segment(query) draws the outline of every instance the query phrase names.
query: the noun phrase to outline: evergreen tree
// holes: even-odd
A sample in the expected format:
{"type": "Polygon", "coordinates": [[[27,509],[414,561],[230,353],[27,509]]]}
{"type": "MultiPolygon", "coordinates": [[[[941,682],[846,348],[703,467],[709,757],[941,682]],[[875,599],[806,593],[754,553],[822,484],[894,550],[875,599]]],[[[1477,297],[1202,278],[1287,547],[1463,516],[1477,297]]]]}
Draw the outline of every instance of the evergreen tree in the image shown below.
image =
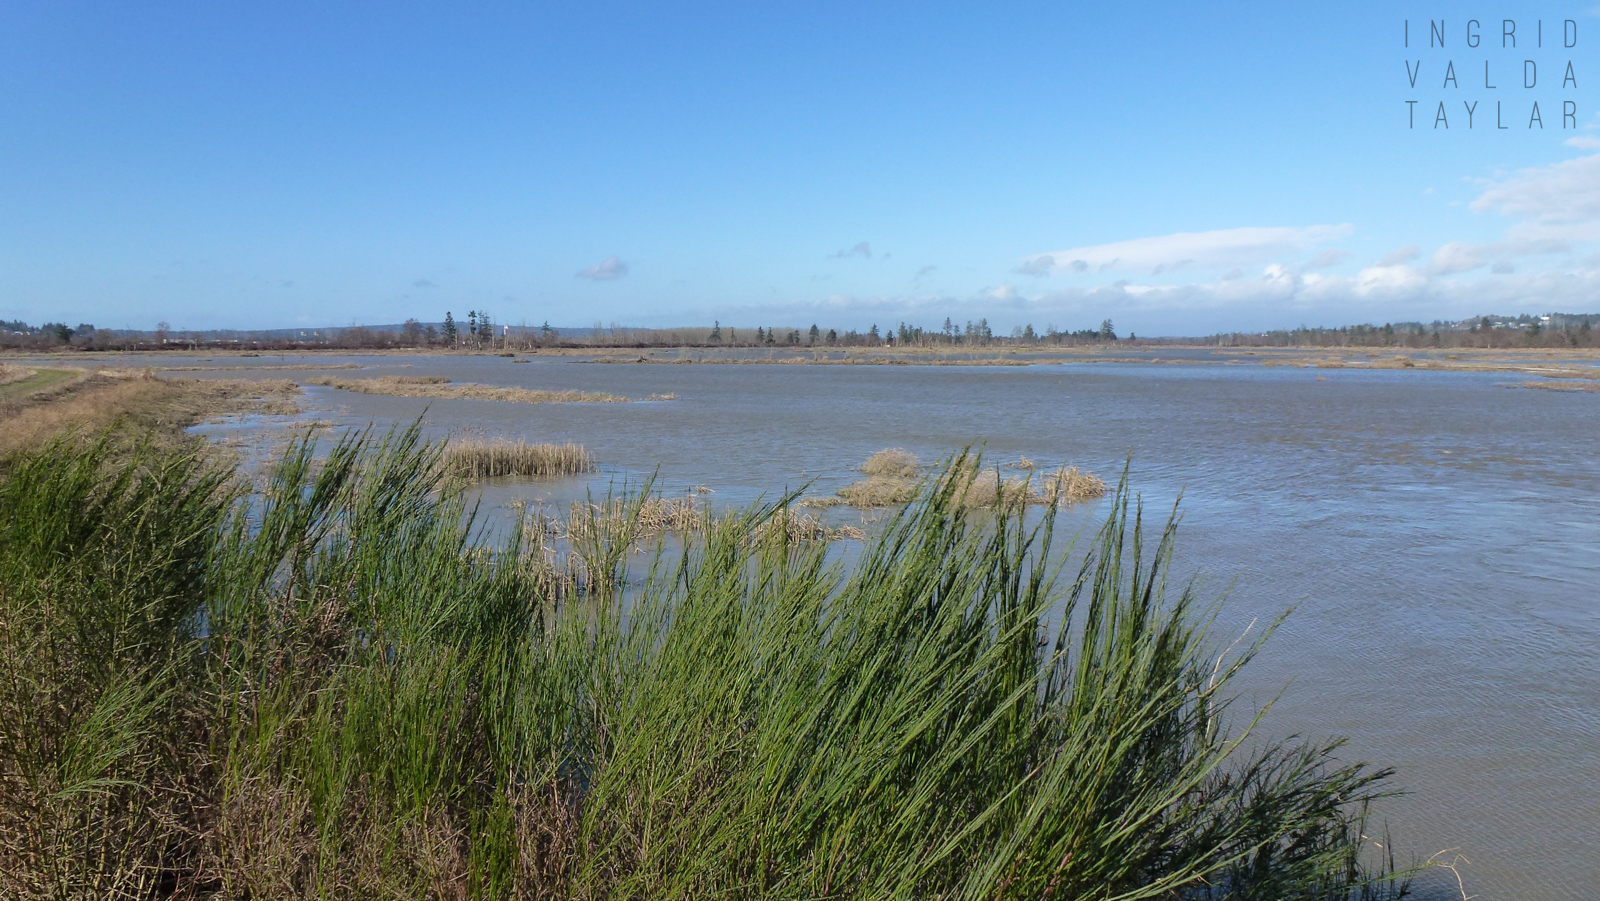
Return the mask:
{"type": "Polygon", "coordinates": [[[457,343],[458,331],[451,312],[447,310],[443,325],[443,336],[446,342],[452,346],[457,343]]]}
{"type": "Polygon", "coordinates": [[[820,331],[818,325],[814,323],[809,329],[808,340],[808,344],[816,344],[820,338],[820,331]]]}
{"type": "Polygon", "coordinates": [[[714,327],[710,335],[710,341],[715,342],[720,342],[722,338],[719,321],[714,321],[714,327]]]}

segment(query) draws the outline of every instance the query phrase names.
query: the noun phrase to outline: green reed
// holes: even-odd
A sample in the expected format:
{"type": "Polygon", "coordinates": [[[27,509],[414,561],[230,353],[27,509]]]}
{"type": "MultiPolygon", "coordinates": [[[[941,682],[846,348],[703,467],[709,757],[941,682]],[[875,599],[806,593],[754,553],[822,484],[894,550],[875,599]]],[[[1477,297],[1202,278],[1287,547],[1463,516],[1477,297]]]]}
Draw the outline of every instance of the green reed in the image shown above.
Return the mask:
{"type": "Polygon", "coordinates": [[[1229,684],[1255,648],[1219,663],[1190,586],[1167,587],[1177,518],[1152,534],[1124,481],[1080,569],[1060,573],[1051,508],[1032,527],[1003,509],[972,517],[958,496],[969,459],[952,459],[850,564],[767,523],[787,508],[769,503],[726,518],[633,566],[627,530],[596,530],[574,566],[603,576],[554,580],[519,529],[487,531],[415,429],[293,445],[252,495],[202,458],[65,441],[0,463],[0,889],[7,897],[230,897],[805,898],[1352,898],[1396,895],[1390,860],[1370,859],[1359,829],[1387,773],[1339,760],[1336,745],[1274,744],[1228,716],[1229,684]]]}

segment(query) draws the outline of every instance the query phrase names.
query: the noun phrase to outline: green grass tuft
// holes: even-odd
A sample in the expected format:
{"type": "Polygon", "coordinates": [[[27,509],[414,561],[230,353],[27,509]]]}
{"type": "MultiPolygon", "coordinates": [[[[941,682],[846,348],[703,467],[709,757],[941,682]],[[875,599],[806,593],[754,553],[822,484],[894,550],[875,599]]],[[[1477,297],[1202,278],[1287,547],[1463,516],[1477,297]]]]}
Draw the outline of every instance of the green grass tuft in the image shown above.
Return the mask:
{"type": "Polygon", "coordinates": [[[521,528],[492,539],[416,431],[355,435],[320,449],[309,438],[288,449],[258,496],[230,495],[227,474],[192,456],[112,456],[103,445],[64,444],[0,461],[0,896],[10,897],[537,898],[1388,898],[1401,889],[1360,838],[1364,811],[1388,773],[1340,760],[1336,745],[1273,744],[1229,716],[1229,686],[1255,648],[1219,663],[1192,588],[1165,591],[1178,522],[1152,532],[1124,483],[1080,570],[1059,572],[1052,506],[1032,528],[1002,507],[971,520],[959,495],[969,459],[954,459],[849,564],[785,526],[782,503],[715,518],[635,568],[628,517],[644,497],[627,498],[617,523],[586,535],[567,564],[538,556],[521,528]]]}

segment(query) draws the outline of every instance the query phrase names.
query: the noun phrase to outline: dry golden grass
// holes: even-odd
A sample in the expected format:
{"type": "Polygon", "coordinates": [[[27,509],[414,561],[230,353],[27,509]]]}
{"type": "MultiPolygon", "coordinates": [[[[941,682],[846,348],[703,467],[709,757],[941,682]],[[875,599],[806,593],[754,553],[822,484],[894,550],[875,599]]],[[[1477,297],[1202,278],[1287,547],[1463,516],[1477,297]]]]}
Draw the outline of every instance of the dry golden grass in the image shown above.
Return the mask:
{"type": "Polygon", "coordinates": [[[903,479],[915,479],[920,461],[913,453],[900,448],[889,448],[874,453],[860,466],[860,470],[868,476],[903,479]]]}
{"type": "Polygon", "coordinates": [[[388,376],[371,379],[343,379],[332,377],[306,378],[305,384],[333,388],[366,394],[424,398],[489,400],[518,403],[554,403],[577,402],[603,403],[626,402],[627,398],[604,393],[569,390],[538,390],[467,383],[453,384],[441,377],[409,377],[388,376]]]}
{"type": "Polygon", "coordinates": [[[798,502],[798,506],[805,508],[828,508],[845,505],[847,501],[836,495],[831,496],[814,496],[804,498],[798,502]]]}
{"type": "Polygon", "coordinates": [[[1104,496],[1107,492],[1107,486],[1104,480],[1099,477],[1073,466],[1064,466],[1047,478],[1044,492],[1047,498],[1052,498],[1058,503],[1075,503],[1104,496]]]}
{"type": "Polygon", "coordinates": [[[520,441],[452,440],[443,451],[442,464],[451,474],[469,481],[506,476],[517,476],[541,478],[566,476],[594,471],[596,467],[592,457],[581,444],[536,444],[520,441]]]}
{"type": "MultiPolygon", "coordinates": [[[[1049,475],[1035,479],[1030,474],[1004,480],[997,469],[974,467],[955,476],[961,480],[955,490],[957,503],[966,508],[979,509],[1001,507],[1015,509],[1028,505],[1070,504],[1101,497],[1107,492],[1105,482],[1098,477],[1072,466],[1064,466],[1049,475]]],[[[842,503],[859,508],[891,507],[906,503],[916,494],[918,462],[909,452],[895,448],[878,452],[859,468],[869,477],[838,490],[836,498],[807,498],[800,506],[825,507],[842,503]]],[[[1038,467],[1035,462],[1024,456],[1006,467],[1031,471],[1038,467]]]]}
{"type": "Polygon", "coordinates": [[[864,508],[895,506],[908,502],[914,496],[916,483],[913,479],[874,476],[851,484],[839,490],[838,495],[843,502],[853,507],[864,508]]]}
{"type": "Polygon", "coordinates": [[[109,370],[86,374],[55,392],[0,403],[0,452],[40,445],[66,431],[93,433],[117,427],[148,434],[160,440],[179,437],[183,429],[210,418],[245,413],[294,414],[298,389],[292,382],[280,380],[231,381],[219,380],[157,379],[148,370],[135,372],[109,370]]]}
{"type": "MultiPolygon", "coordinates": [[[[621,539],[631,542],[654,537],[667,533],[696,533],[714,527],[719,521],[695,496],[667,497],[653,495],[642,498],[615,498],[603,503],[573,503],[564,518],[533,513],[525,520],[531,533],[581,544],[593,543],[600,538],[621,539]]],[[[780,532],[790,541],[826,541],[865,538],[864,531],[852,526],[827,526],[812,515],[780,507],[754,531],[758,538],[780,532]]]]}
{"type": "Polygon", "coordinates": [[[34,374],[33,369],[12,364],[0,363],[0,385],[5,385],[25,379],[34,374]]]}
{"type": "Polygon", "coordinates": [[[1510,386],[1523,388],[1585,393],[1600,392],[1600,382],[1571,382],[1529,380],[1510,386]]]}
{"type": "Polygon", "coordinates": [[[1105,481],[1075,467],[1063,467],[1056,472],[1037,480],[1025,476],[1002,480],[998,470],[988,468],[972,471],[960,477],[966,481],[958,487],[956,494],[958,503],[967,508],[984,509],[1002,507],[1014,510],[1026,505],[1050,505],[1075,503],[1100,497],[1106,493],[1105,481]]]}
{"type": "Polygon", "coordinates": [[[828,526],[813,516],[786,508],[781,508],[756,529],[756,537],[762,538],[780,530],[787,542],[849,540],[864,540],[866,534],[861,529],[850,525],[828,526]]]}

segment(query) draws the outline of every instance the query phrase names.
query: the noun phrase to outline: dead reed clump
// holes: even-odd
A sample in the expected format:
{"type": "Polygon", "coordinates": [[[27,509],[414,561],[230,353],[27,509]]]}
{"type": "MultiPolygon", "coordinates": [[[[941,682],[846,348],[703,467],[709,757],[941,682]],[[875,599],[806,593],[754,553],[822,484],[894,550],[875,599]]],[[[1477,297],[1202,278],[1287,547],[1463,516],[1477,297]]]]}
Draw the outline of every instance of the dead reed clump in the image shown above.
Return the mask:
{"type": "MultiPolygon", "coordinates": [[[[874,453],[858,469],[868,477],[843,488],[837,492],[838,502],[861,508],[894,506],[906,503],[914,496],[920,462],[914,454],[901,448],[889,448],[874,453]]],[[[819,499],[802,501],[803,506],[821,507],[830,505],[819,499]]]]}
{"type": "Polygon", "coordinates": [[[864,508],[894,506],[906,503],[915,495],[916,482],[910,479],[876,476],[850,484],[839,490],[838,495],[843,502],[853,507],[864,508]]]}
{"type": "Polygon", "coordinates": [[[597,468],[593,458],[581,444],[529,443],[525,441],[500,441],[471,440],[451,442],[442,454],[442,464],[451,475],[470,481],[507,476],[550,478],[593,472],[597,468]]]}
{"type": "Polygon", "coordinates": [[[847,525],[827,526],[814,516],[780,507],[773,514],[754,529],[754,538],[759,541],[776,533],[781,534],[785,542],[792,543],[811,541],[865,540],[865,532],[859,528],[847,525]]]}
{"type": "Polygon", "coordinates": [[[1046,479],[1045,494],[1054,498],[1057,503],[1074,503],[1103,497],[1107,491],[1107,486],[1104,480],[1099,477],[1072,466],[1064,466],[1046,479]]]}
{"type": "Polygon", "coordinates": [[[954,502],[963,509],[981,509],[1002,508],[1016,510],[1030,503],[1039,503],[1043,501],[1043,495],[1034,490],[1030,480],[1024,476],[1003,480],[997,470],[990,468],[976,468],[968,472],[956,474],[958,485],[954,493],[954,502]]]}
{"type": "Polygon", "coordinates": [[[605,403],[628,402],[627,398],[605,393],[570,390],[540,390],[469,383],[454,384],[441,377],[411,376],[387,376],[367,379],[344,379],[332,377],[317,377],[304,380],[304,384],[367,394],[423,398],[488,400],[518,403],[568,403],[572,402],[605,403]]]}
{"type": "Polygon", "coordinates": [[[1003,480],[996,469],[975,469],[955,477],[961,480],[954,493],[956,501],[965,509],[989,509],[1003,507],[1008,510],[1017,510],[1029,505],[1051,506],[1076,503],[1101,497],[1107,492],[1103,479],[1071,466],[1064,466],[1055,472],[1036,481],[1026,476],[1003,480]]]}
{"type": "Polygon", "coordinates": [[[693,532],[703,530],[710,521],[705,508],[689,496],[668,498],[652,495],[640,498],[618,497],[602,502],[577,502],[572,505],[565,521],[557,524],[560,537],[576,542],[590,542],[602,537],[624,537],[633,541],[670,532],[693,532]]]}
{"type": "Polygon", "coordinates": [[[916,478],[920,461],[914,454],[901,448],[889,448],[874,453],[859,467],[867,476],[911,480],[916,478]]]}
{"type": "Polygon", "coordinates": [[[836,496],[815,496],[803,498],[798,502],[798,506],[806,508],[824,509],[844,505],[848,502],[844,498],[836,496]]]}

